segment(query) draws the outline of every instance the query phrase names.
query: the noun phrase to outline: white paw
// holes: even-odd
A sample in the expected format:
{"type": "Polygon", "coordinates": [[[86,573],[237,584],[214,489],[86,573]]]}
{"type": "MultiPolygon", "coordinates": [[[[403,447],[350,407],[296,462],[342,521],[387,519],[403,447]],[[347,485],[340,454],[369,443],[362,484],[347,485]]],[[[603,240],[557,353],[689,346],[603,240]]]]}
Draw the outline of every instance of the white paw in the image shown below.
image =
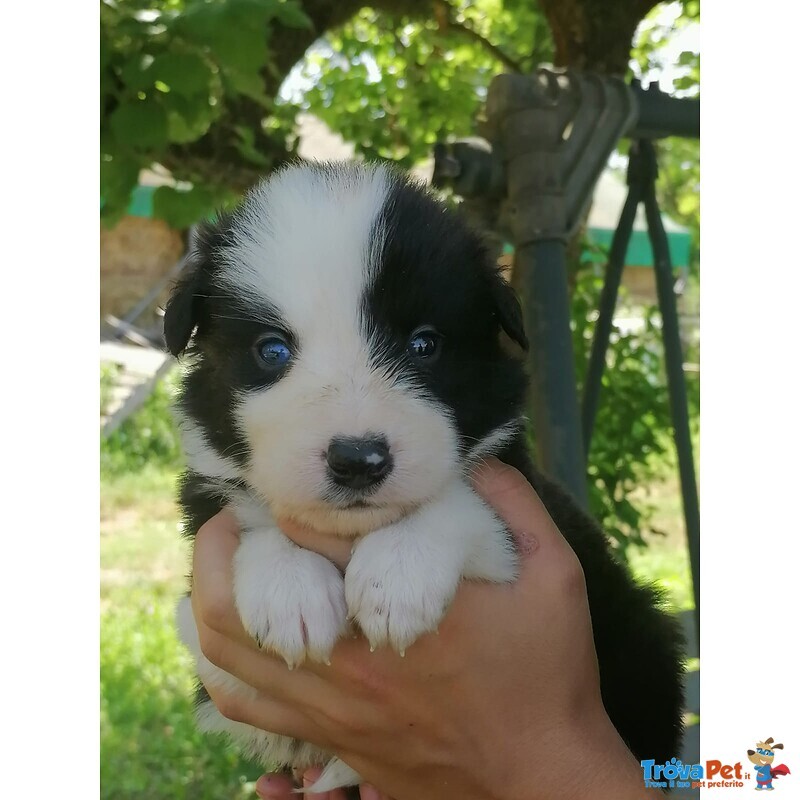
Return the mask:
{"type": "Polygon", "coordinates": [[[279,555],[265,547],[264,558],[259,558],[257,543],[243,542],[236,554],[234,584],[236,605],[245,628],[261,647],[274,651],[285,659],[290,668],[300,663],[307,657],[316,661],[327,662],[334,644],[347,627],[343,578],[337,568],[321,555],[296,547],[279,555]]]}
{"type": "Polygon", "coordinates": [[[311,786],[298,792],[313,794],[328,792],[341,787],[358,785],[361,781],[360,775],[338,758],[333,758],[326,766],[317,781],[311,786]]]}
{"type": "Polygon", "coordinates": [[[455,594],[460,578],[460,572],[456,564],[448,564],[445,559],[432,559],[430,552],[425,549],[394,547],[397,539],[379,531],[367,536],[356,548],[345,575],[345,593],[350,616],[355,619],[373,648],[389,644],[402,655],[407,647],[423,634],[436,630],[455,594]]]}

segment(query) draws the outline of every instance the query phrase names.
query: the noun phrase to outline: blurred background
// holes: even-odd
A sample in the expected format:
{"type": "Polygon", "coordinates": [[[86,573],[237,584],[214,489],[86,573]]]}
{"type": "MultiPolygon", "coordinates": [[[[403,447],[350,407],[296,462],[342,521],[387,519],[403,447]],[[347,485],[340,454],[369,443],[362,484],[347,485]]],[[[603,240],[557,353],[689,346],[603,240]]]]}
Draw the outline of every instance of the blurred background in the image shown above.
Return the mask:
{"type": "MultiPolygon", "coordinates": [[[[699,98],[699,1],[654,4],[651,0],[449,0],[375,0],[370,6],[348,0],[105,0],[101,4],[101,225],[100,368],[101,396],[101,792],[104,799],[233,798],[249,796],[261,769],[241,760],[224,742],[196,733],[191,715],[192,667],[173,630],[173,608],[185,586],[188,562],[173,494],[182,459],[170,407],[181,367],[162,351],[161,310],[195,224],[233,202],[258,179],[291,158],[389,160],[430,182],[434,144],[472,135],[481,120],[490,80],[500,73],[530,73],[543,63],[642,80],[675,97],[699,98]]],[[[639,579],[659,583],[671,608],[683,614],[692,643],[693,593],[669,403],[652,253],[640,209],[626,253],[587,468],[590,508],[639,579]]],[[[672,260],[694,458],[699,458],[699,141],[664,137],[656,142],[659,171],[657,191],[672,260]]],[[[572,339],[578,389],[585,378],[609,248],[625,199],[629,141],[621,139],[596,183],[591,206],[567,249],[572,339]]],[[[690,658],[687,759],[697,750],[699,660],[690,658]]],[[[509,245],[501,258],[513,275],[514,253],[509,245]]]]}

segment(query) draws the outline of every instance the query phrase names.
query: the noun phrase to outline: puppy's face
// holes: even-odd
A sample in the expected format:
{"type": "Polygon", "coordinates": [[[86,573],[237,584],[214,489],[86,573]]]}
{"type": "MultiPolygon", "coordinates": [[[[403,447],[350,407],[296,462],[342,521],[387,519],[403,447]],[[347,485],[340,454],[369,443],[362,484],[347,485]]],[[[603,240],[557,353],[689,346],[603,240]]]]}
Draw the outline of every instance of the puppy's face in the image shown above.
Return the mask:
{"type": "Polygon", "coordinates": [[[190,468],[218,478],[242,478],[264,498],[275,516],[288,516],[325,531],[357,535],[390,523],[437,494],[461,470],[468,452],[519,416],[525,380],[519,362],[501,347],[500,331],[525,346],[518,304],[488,261],[482,245],[457,218],[428,195],[382,167],[340,166],[291,166],[255,188],[237,211],[203,230],[190,256],[191,271],[177,288],[166,311],[165,330],[168,346],[176,354],[185,348],[194,328],[196,361],[188,377],[183,398],[190,468]]]}

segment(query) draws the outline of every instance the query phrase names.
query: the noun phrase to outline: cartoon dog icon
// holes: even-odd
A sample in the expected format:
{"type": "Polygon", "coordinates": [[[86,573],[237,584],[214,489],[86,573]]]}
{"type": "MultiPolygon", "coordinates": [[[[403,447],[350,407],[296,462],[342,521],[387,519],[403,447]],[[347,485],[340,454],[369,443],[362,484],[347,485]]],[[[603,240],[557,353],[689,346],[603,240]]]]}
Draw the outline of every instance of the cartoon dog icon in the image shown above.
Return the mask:
{"type": "Polygon", "coordinates": [[[784,764],[772,767],[775,755],[775,750],[784,749],[784,745],[780,743],[773,743],[775,739],[771,737],[756,744],[757,750],[747,750],[748,758],[755,766],[757,785],[755,790],[773,790],[772,779],[790,774],[789,768],[784,764]]]}

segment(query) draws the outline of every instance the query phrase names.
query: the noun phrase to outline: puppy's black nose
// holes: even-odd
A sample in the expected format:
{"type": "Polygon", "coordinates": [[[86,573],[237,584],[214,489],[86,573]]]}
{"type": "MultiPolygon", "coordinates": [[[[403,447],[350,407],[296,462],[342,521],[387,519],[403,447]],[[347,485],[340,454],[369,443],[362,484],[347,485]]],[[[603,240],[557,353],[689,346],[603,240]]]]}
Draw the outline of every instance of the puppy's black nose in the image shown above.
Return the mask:
{"type": "Polygon", "coordinates": [[[376,485],[386,477],[392,469],[393,463],[388,444],[385,439],[378,437],[362,438],[342,437],[331,440],[326,455],[329,471],[335,484],[355,489],[364,489],[376,485]]]}

